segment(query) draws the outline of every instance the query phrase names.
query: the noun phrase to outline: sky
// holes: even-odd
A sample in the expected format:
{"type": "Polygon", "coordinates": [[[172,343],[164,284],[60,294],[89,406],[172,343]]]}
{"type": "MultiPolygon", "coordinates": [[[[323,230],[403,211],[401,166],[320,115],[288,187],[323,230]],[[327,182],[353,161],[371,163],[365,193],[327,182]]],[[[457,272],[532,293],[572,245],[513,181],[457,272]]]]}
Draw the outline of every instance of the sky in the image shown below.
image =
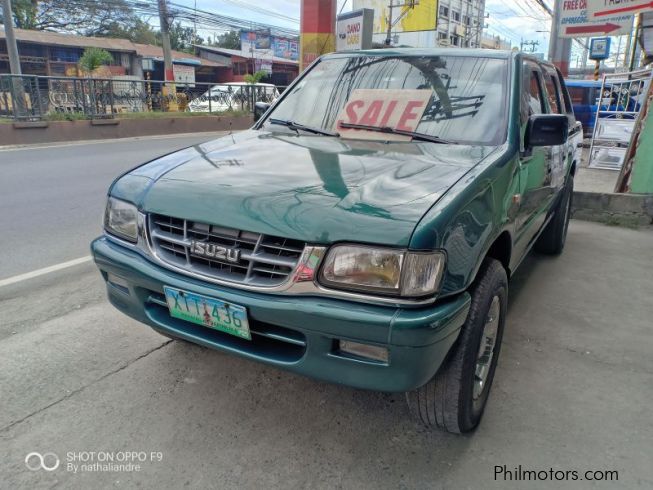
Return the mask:
{"type": "MultiPolygon", "coordinates": [[[[533,0],[521,0],[517,2],[502,0],[486,0],[486,33],[506,39],[514,46],[519,47],[522,41],[531,41],[537,43],[534,47],[526,46],[524,50],[530,50],[547,55],[551,25],[551,17],[533,0]]],[[[300,0],[269,0],[265,3],[258,0],[174,0],[192,8],[197,1],[197,7],[204,10],[287,28],[299,30],[300,0]],[[269,11],[265,13],[248,10],[245,6],[251,6],[269,11]]],[[[575,41],[571,60],[572,68],[581,59],[583,49],[575,41]]],[[[338,10],[345,12],[352,9],[353,0],[338,0],[338,10]]],[[[204,37],[216,34],[209,31],[200,32],[204,37]]],[[[613,39],[613,52],[618,45],[618,39],[613,39]]],[[[552,6],[554,0],[544,0],[547,5],[552,6]]]]}
{"type": "MultiPolygon", "coordinates": [[[[548,44],[548,32],[536,32],[550,29],[550,17],[536,4],[535,0],[523,0],[519,2],[507,2],[503,0],[486,0],[486,13],[490,16],[485,20],[488,27],[487,32],[509,40],[515,46],[519,46],[521,40],[536,41],[540,43],[535,50],[546,53],[548,44]]],[[[204,10],[217,12],[225,15],[241,17],[245,15],[253,21],[263,22],[283,27],[299,29],[300,0],[271,0],[264,2],[257,0],[197,0],[197,7],[204,10]],[[245,4],[269,10],[287,17],[295,18],[296,22],[259,13],[243,8],[245,4]]],[[[349,11],[352,7],[353,0],[338,0],[338,10],[344,7],[343,11],[349,11]]],[[[178,2],[192,7],[195,0],[177,0],[178,2]]]]}

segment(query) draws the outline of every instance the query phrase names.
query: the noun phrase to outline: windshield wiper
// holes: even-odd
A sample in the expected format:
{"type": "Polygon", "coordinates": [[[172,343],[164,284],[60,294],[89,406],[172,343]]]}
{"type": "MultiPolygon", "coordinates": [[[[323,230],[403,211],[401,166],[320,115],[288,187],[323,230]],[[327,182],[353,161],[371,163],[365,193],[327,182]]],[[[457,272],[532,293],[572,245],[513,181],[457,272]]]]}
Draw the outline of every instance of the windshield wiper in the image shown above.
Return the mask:
{"type": "Polygon", "coordinates": [[[335,137],[339,136],[339,134],[335,132],[332,132],[318,128],[313,127],[304,125],[293,121],[270,118],[268,121],[272,124],[283,125],[291,129],[303,131],[321,135],[335,137]]]}
{"type": "Polygon", "coordinates": [[[452,141],[440,138],[441,137],[416,132],[403,130],[386,126],[381,127],[368,125],[342,122],[339,126],[346,129],[357,129],[390,134],[394,134],[412,137],[413,139],[441,144],[459,144],[456,142],[452,141]]]}

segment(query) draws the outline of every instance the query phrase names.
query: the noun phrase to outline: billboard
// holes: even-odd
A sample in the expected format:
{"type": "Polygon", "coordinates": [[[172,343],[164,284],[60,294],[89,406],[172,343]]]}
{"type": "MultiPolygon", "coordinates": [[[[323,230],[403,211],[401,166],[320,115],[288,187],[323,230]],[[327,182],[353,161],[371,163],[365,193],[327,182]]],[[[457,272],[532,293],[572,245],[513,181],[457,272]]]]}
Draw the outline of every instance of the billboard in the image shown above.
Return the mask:
{"type": "MultiPolygon", "coordinates": [[[[420,0],[410,7],[411,2],[407,0],[402,3],[403,6],[395,6],[392,10],[392,15],[393,19],[397,19],[405,11],[407,12],[393,28],[393,32],[403,32],[432,31],[436,30],[437,24],[438,0],[420,0]]],[[[388,28],[389,4],[389,0],[353,0],[353,9],[356,10],[367,8],[374,10],[373,34],[377,34],[386,33],[388,28]]]]}
{"type": "Polygon", "coordinates": [[[266,32],[241,31],[241,50],[247,52],[253,49],[256,55],[264,55],[273,56],[290,60],[295,61],[299,60],[299,43],[297,39],[293,39],[281,37],[273,36],[266,32]]]}

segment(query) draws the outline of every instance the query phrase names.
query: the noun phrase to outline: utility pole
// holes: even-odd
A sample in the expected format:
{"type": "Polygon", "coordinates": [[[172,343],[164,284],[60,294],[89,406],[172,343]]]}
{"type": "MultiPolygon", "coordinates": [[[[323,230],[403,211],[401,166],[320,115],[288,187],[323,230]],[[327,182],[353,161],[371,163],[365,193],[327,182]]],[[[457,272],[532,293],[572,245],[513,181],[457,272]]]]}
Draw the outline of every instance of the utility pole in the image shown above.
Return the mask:
{"type": "Polygon", "coordinates": [[[394,8],[392,0],[390,0],[389,7],[389,11],[387,20],[388,24],[386,40],[385,41],[386,46],[390,46],[392,42],[392,37],[393,15],[393,8],[394,8]]]}
{"type": "Polygon", "coordinates": [[[170,25],[167,7],[166,0],[158,0],[160,27],[164,60],[164,77],[165,85],[162,90],[165,99],[168,103],[168,110],[174,112],[178,110],[176,91],[174,80],[173,62],[172,58],[170,36],[169,31],[170,25]]]}
{"type": "Polygon", "coordinates": [[[527,52],[531,53],[535,53],[536,47],[540,45],[539,41],[529,40],[531,41],[524,41],[522,38],[520,45],[520,51],[524,51],[524,46],[529,46],[532,48],[527,52]]]}
{"type": "Polygon", "coordinates": [[[174,81],[174,76],[173,72],[171,48],[169,29],[170,28],[166,0],[158,0],[160,27],[164,60],[164,81],[174,81]]]}
{"type": "Polygon", "coordinates": [[[393,26],[403,18],[409,11],[412,7],[413,8],[420,3],[416,0],[407,0],[403,3],[393,4],[393,0],[390,0],[388,7],[389,11],[387,19],[388,25],[386,38],[385,45],[390,46],[392,43],[392,30],[393,26]],[[407,7],[399,16],[398,18],[393,20],[393,9],[398,7],[407,7]]]}
{"type": "Polygon", "coordinates": [[[13,27],[13,15],[11,5],[11,0],[2,0],[4,24],[5,35],[11,74],[15,76],[12,77],[13,93],[12,100],[12,104],[15,116],[19,117],[23,116],[25,99],[23,82],[21,76],[22,73],[15,35],[13,27]]]}

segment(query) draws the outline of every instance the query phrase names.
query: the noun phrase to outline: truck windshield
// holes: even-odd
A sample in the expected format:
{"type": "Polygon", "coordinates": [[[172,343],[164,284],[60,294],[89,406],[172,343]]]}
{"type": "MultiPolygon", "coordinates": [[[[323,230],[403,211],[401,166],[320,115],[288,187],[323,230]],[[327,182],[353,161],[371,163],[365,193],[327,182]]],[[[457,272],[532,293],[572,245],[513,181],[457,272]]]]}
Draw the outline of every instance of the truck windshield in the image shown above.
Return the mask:
{"type": "MultiPolygon", "coordinates": [[[[416,56],[358,56],[338,57],[322,60],[290,91],[271,113],[270,117],[328,131],[337,131],[337,118],[355,90],[364,89],[403,90],[408,89],[431,90],[432,94],[414,132],[466,144],[497,145],[505,141],[507,130],[507,94],[508,60],[479,57],[445,56],[420,57],[416,56]]],[[[266,129],[277,131],[280,125],[270,126],[269,120],[264,122],[266,129]]]]}

